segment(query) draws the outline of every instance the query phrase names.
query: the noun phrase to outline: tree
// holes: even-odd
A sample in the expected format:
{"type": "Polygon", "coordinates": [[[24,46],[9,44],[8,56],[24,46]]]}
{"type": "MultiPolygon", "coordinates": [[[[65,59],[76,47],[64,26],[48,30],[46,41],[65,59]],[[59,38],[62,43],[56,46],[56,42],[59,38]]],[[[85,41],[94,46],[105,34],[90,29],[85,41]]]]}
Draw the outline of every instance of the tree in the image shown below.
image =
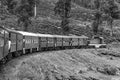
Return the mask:
{"type": "Polygon", "coordinates": [[[31,23],[31,19],[30,18],[34,16],[34,11],[35,1],[37,0],[6,0],[6,2],[5,2],[8,8],[8,11],[12,14],[16,15],[18,18],[18,22],[19,26],[21,23],[24,27],[24,31],[27,31],[28,29],[29,24],[31,23]]]}
{"type": "Polygon", "coordinates": [[[102,14],[100,10],[100,6],[101,8],[100,4],[101,6],[100,0],[95,0],[94,2],[94,6],[96,10],[94,14],[94,18],[92,26],[93,26],[93,31],[95,36],[96,35],[98,31],[99,24],[103,23],[101,21],[102,14]]]}
{"type": "Polygon", "coordinates": [[[28,0],[29,4],[32,6],[34,13],[34,17],[38,16],[37,15],[37,5],[39,5],[39,0],[28,0]]]}
{"type": "Polygon", "coordinates": [[[111,30],[111,34],[110,34],[112,37],[113,33],[113,21],[116,19],[120,19],[120,12],[117,5],[115,4],[115,0],[108,0],[106,8],[104,8],[104,12],[107,16],[108,14],[108,19],[107,20],[110,26],[111,30]]]}
{"type": "Polygon", "coordinates": [[[33,9],[32,4],[30,7],[30,3],[26,0],[21,0],[21,4],[19,5],[15,11],[16,11],[16,15],[17,15],[19,19],[18,20],[18,24],[23,24],[24,28],[24,31],[27,31],[28,27],[28,26],[31,22],[30,18],[33,16],[33,9]]]}
{"type": "Polygon", "coordinates": [[[71,0],[59,0],[56,4],[54,10],[56,15],[57,13],[61,18],[62,21],[61,24],[63,31],[67,32],[66,31],[68,32],[69,30],[69,21],[71,8],[71,0]]]}
{"type": "Polygon", "coordinates": [[[2,5],[4,4],[4,0],[0,0],[0,16],[1,20],[4,20],[8,14],[6,7],[7,6],[2,5]]]}
{"type": "Polygon", "coordinates": [[[96,9],[94,16],[95,18],[94,17],[93,27],[93,31],[96,36],[98,30],[98,26],[101,24],[104,19],[102,18],[106,18],[106,20],[109,24],[111,28],[111,37],[113,34],[113,30],[112,32],[113,25],[113,21],[116,19],[120,19],[120,12],[117,5],[115,4],[115,0],[101,0],[103,1],[99,0],[95,0],[94,4],[96,9]]]}
{"type": "Polygon", "coordinates": [[[98,31],[98,28],[101,23],[102,23],[101,18],[102,16],[100,12],[96,12],[94,16],[95,16],[92,26],[93,26],[93,31],[94,35],[97,35],[98,31]]]}

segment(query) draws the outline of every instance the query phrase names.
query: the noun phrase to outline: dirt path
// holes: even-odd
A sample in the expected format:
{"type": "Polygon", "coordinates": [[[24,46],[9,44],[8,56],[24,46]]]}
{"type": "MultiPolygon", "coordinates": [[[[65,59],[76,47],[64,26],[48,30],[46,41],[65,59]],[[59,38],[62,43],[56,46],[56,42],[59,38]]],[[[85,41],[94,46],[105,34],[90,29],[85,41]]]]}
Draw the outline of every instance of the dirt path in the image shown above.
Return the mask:
{"type": "Polygon", "coordinates": [[[115,52],[115,50],[111,51],[110,50],[106,50],[82,49],[76,49],[74,50],[68,50],[62,51],[48,52],[38,53],[20,57],[9,62],[5,65],[3,69],[0,73],[0,80],[120,80],[120,58],[118,57],[112,56],[108,54],[112,53],[116,55],[119,55],[119,52],[115,52]],[[107,53],[107,55],[103,55],[103,53],[107,53]]]}

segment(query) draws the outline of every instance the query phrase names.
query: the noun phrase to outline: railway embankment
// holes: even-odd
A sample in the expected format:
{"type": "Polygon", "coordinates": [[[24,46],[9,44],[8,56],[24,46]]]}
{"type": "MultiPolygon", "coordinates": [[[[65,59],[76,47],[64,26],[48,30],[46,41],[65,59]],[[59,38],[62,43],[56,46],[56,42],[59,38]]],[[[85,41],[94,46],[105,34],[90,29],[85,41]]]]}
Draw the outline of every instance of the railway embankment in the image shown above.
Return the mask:
{"type": "Polygon", "coordinates": [[[27,55],[17,58],[12,60],[6,64],[0,73],[0,80],[119,80],[120,78],[120,58],[118,55],[120,54],[118,50],[110,49],[112,50],[102,49],[75,49],[73,50],[54,51],[50,52],[43,52],[27,55]],[[114,55],[111,55],[112,54],[114,55]]]}

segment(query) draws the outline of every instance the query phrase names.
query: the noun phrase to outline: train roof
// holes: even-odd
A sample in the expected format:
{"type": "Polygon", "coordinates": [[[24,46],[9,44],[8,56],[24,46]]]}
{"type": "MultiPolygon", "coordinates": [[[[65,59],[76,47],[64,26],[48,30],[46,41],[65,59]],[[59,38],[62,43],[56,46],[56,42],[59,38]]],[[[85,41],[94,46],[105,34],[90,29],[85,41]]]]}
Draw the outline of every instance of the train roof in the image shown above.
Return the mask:
{"type": "Polygon", "coordinates": [[[34,33],[30,32],[18,31],[17,32],[25,36],[29,36],[42,37],[55,37],[53,35],[47,34],[34,33]]]}
{"type": "Polygon", "coordinates": [[[83,35],[79,37],[83,38],[89,38],[87,36],[83,35]]]}
{"type": "Polygon", "coordinates": [[[29,32],[21,31],[14,30],[6,28],[2,28],[5,30],[9,32],[11,32],[19,34],[26,36],[33,36],[38,37],[36,36],[43,37],[54,37],[52,35],[48,34],[41,34],[29,32]]]}
{"type": "Polygon", "coordinates": [[[54,35],[54,37],[61,38],[71,38],[69,36],[61,35],[54,35]]]}
{"type": "Polygon", "coordinates": [[[43,34],[37,33],[38,37],[55,37],[53,35],[47,34],[43,34]]]}
{"type": "Polygon", "coordinates": [[[76,35],[72,36],[68,36],[71,38],[88,38],[88,37],[84,35],[80,36],[74,36],[76,35]]]}
{"type": "Polygon", "coordinates": [[[55,37],[62,38],[88,38],[88,37],[84,35],[80,36],[74,36],[76,35],[71,36],[67,36],[59,35],[54,35],[55,37]]]}
{"type": "Polygon", "coordinates": [[[36,36],[41,37],[51,37],[64,38],[89,38],[87,36],[83,35],[79,36],[73,35],[66,36],[68,35],[57,35],[45,34],[35,33],[22,31],[19,31],[6,28],[0,27],[1,28],[9,32],[11,32],[19,34],[26,36],[33,36],[38,37],[36,36]]]}
{"type": "Polygon", "coordinates": [[[39,36],[37,34],[28,32],[20,31],[16,31],[19,33],[25,36],[39,36]]]}

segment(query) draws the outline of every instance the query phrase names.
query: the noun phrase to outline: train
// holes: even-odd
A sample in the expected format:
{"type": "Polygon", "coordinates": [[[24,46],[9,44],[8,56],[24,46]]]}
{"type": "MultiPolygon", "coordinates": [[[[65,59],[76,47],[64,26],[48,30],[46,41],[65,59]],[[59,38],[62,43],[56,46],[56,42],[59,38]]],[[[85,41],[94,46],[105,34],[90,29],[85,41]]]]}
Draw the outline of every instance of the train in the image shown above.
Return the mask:
{"type": "Polygon", "coordinates": [[[89,42],[88,46],[91,46],[95,48],[106,48],[107,44],[105,42],[104,38],[96,35],[95,35],[90,39],[91,40],[87,42],[89,42]]]}
{"type": "Polygon", "coordinates": [[[106,44],[103,44],[103,38],[99,37],[95,37],[91,39],[88,39],[90,38],[84,35],[79,36],[73,35],[58,35],[44,34],[28,32],[15,30],[13,29],[5,28],[1,26],[0,27],[0,64],[3,63],[5,63],[10,60],[14,57],[16,57],[30,53],[38,52],[42,51],[55,50],[67,49],[76,48],[91,48],[91,47],[93,48],[98,47],[105,48],[106,46],[106,44]]]}
{"type": "Polygon", "coordinates": [[[44,34],[28,32],[15,30],[2,27],[0,27],[0,62],[4,62],[5,64],[5,62],[13,57],[19,56],[30,53],[42,51],[47,50],[63,49],[70,48],[77,48],[86,47],[88,44],[88,37],[83,35],[82,36],[68,35],[70,36],[60,35],[56,35],[44,34]]]}

